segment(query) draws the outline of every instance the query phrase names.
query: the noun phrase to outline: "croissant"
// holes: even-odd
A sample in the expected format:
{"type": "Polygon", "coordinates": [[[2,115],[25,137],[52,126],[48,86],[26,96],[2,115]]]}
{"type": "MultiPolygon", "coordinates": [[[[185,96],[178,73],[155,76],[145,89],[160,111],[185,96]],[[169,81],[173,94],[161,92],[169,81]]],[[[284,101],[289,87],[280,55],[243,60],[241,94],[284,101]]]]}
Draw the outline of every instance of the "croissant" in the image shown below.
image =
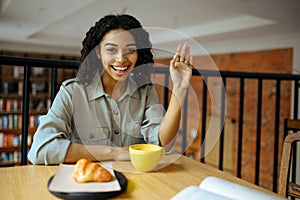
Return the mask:
{"type": "Polygon", "coordinates": [[[98,164],[91,161],[87,159],[82,159],[78,160],[73,171],[72,175],[72,179],[77,182],[79,183],[92,182],[107,182],[111,180],[112,178],[112,176],[110,172],[106,169],[102,167],[98,164]]]}

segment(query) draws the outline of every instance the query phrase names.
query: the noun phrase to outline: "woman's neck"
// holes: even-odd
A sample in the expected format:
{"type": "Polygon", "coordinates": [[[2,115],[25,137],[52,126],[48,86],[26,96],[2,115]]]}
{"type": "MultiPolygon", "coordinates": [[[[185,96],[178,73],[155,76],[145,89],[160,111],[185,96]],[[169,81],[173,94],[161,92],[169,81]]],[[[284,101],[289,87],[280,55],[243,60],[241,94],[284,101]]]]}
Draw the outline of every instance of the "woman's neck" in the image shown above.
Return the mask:
{"type": "Polygon", "coordinates": [[[108,94],[113,98],[117,100],[118,100],[125,91],[126,89],[127,83],[126,79],[125,81],[113,81],[110,79],[106,79],[106,78],[102,76],[102,82],[104,91],[108,94]]]}

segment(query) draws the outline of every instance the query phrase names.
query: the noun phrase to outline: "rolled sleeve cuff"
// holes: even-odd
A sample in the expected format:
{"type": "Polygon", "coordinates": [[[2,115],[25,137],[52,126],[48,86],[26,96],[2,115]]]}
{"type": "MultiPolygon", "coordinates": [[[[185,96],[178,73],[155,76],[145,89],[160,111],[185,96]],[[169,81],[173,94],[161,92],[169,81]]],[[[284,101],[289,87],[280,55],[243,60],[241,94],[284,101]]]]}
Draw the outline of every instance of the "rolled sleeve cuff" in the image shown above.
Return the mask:
{"type": "Polygon", "coordinates": [[[70,141],[65,139],[54,139],[52,142],[48,143],[45,147],[40,149],[36,151],[33,149],[30,150],[28,154],[28,159],[34,164],[43,164],[47,165],[54,164],[58,164],[63,163],[68,149],[70,144],[70,141]]]}
{"type": "Polygon", "coordinates": [[[154,128],[153,128],[152,132],[155,134],[151,134],[151,135],[148,139],[147,143],[158,145],[160,145],[159,138],[159,133],[158,135],[159,131],[159,126],[158,126],[154,128]]]}

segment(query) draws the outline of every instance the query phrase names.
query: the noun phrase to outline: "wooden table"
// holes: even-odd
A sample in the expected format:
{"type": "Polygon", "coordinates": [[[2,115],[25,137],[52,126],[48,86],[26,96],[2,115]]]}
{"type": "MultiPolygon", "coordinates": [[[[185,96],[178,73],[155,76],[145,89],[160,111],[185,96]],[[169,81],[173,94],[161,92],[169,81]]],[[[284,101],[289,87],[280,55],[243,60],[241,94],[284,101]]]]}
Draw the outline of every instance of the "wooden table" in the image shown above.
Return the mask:
{"type": "MultiPolygon", "coordinates": [[[[272,192],[223,172],[204,164],[198,162],[188,157],[177,155],[164,156],[166,163],[171,160],[172,164],[165,165],[163,164],[159,170],[147,173],[136,173],[130,170],[132,167],[130,162],[113,162],[113,166],[116,170],[121,171],[126,177],[128,181],[128,186],[126,192],[116,197],[115,199],[149,199],[153,200],[158,199],[169,199],[181,190],[188,186],[193,185],[198,186],[202,180],[209,176],[216,176],[252,188],[272,194],[272,192]]],[[[50,177],[56,173],[58,166],[50,166],[29,165],[25,166],[21,166],[4,168],[0,168],[0,199],[10,200],[11,199],[58,199],[50,193],[47,188],[47,183],[50,177]]]]}

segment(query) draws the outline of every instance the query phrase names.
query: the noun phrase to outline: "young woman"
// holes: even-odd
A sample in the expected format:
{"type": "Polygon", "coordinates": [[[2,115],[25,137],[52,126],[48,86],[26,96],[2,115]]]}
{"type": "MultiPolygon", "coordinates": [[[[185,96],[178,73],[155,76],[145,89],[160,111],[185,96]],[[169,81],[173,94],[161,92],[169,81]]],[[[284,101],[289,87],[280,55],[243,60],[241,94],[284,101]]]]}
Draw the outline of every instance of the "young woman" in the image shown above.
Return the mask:
{"type": "Polygon", "coordinates": [[[129,159],[128,146],[137,143],[149,143],[159,145],[168,148],[174,143],[181,119],[181,105],[184,100],[191,76],[191,65],[190,50],[187,44],[178,47],[177,51],[170,63],[170,73],[173,84],[172,93],[167,111],[159,104],[158,97],[150,79],[150,73],[153,63],[152,46],[149,40],[149,35],[142,27],[137,19],[129,15],[107,15],[101,19],[87,32],[86,37],[83,41],[83,47],[81,51],[81,64],[76,78],[64,81],[51,107],[46,115],[40,117],[40,124],[34,136],[33,143],[27,158],[34,164],[56,164],[66,162],[75,162],[81,158],[88,158],[94,160],[129,159]]]}

